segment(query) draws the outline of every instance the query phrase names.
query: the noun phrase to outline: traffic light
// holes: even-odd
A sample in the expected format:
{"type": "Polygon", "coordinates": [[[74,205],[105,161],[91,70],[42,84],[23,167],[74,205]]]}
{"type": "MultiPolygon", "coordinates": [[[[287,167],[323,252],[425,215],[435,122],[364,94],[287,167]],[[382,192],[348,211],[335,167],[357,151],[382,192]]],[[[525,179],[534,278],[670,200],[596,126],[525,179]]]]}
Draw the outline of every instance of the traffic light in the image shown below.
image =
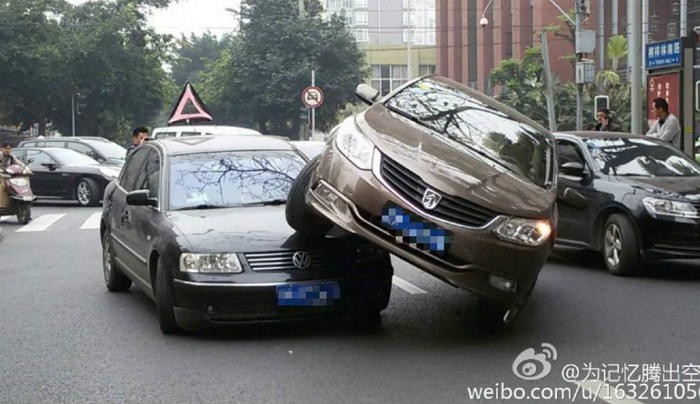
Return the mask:
{"type": "Polygon", "coordinates": [[[86,101],[87,97],[87,96],[76,93],[76,115],[80,115],[81,113],[81,108],[85,108],[87,105],[86,101]]]}

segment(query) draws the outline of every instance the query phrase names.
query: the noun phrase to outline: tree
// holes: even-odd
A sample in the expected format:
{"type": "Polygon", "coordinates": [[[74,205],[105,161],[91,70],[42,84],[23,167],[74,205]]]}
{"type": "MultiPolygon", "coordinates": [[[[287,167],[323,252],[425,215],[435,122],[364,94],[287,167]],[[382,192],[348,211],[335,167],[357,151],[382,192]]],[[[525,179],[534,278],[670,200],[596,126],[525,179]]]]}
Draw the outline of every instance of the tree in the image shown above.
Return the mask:
{"type": "Polygon", "coordinates": [[[210,67],[202,75],[202,95],[214,113],[218,121],[224,120],[232,123],[255,126],[263,132],[281,135],[297,136],[301,122],[299,115],[301,90],[310,84],[311,69],[316,70],[316,84],[323,89],[325,97],[323,106],[317,109],[317,127],[325,130],[335,123],[338,112],[344,105],[353,100],[354,87],[366,77],[363,56],[341,18],[335,16],[325,21],[320,18],[321,7],[318,0],[305,0],[307,15],[299,19],[297,0],[271,0],[262,2],[247,0],[242,3],[240,34],[210,67]]]}
{"type": "Polygon", "coordinates": [[[197,82],[202,71],[210,64],[217,60],[224,49],[230,46],[230,38],[226,37],[220,41],[216,36],[206,33],[201,36],[197,36],[193,33],[188,37],[183,36],[177,41],[177,45],[174,50],[175,58],[172,64],[172,77],[176,84],[181,87],[187,82],[197,82]]]}

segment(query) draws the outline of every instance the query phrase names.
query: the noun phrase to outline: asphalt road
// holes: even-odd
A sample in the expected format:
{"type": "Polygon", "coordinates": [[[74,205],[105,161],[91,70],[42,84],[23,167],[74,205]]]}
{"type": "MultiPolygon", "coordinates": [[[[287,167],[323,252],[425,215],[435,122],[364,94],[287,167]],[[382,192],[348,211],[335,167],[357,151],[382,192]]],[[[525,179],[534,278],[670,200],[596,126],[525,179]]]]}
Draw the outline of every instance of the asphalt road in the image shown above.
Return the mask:
{"type": "MultiPolygon", "coordinates": [[[[680,366],[682,380],[690,384],[694,364],[700,364],[700,305],[698,301],[700,263],[662,263],[638,278],[611,277],[590,255],[567,252],[545,266],[530,303],[512,327],[500,334],[483,333],[475,324],[474,297],[437,280],[400,261],[395,262],[397,279],[390,304],[378,328],[360,327],[348,320],[240,326],[213,330],[190,336],[165,336],[159,331],[154,304],[135,286],[127,293],[107,293],[102,280],[99,238],[95,220],[100,209],[83,209],[66,204],[35,206],[33,228],[23,228],[10,217],[1,221],[3,239],[0,243],[0,403],[103,402],[287,402],[310,403],[353,402],[386,403],[523,402],[515,399],[470,400],[470,388],[505,386],[513,388],[554,387],[583,390],[575,383],[563,380],[561,373],[567,364],[577,365],[582,372],[575,380],[584,379],[585,363],[592,369],[614,366],[657,364],[680,366]],[[542,352],[542,342],[554,346],[558,357],[549,359],[552,371],[539,381],[520,380],[511,369],[514,361],[523,350],[532,347],[542,352]]],[[[579,396],[575,399],[530,400],[534,402],[593,402],[579,396]]],[[[660,402],[650,397],[636,401],[597,400],[611,403],[660,402]]],[[[700,365],[695,388],[700,386],[700,365]]]]}

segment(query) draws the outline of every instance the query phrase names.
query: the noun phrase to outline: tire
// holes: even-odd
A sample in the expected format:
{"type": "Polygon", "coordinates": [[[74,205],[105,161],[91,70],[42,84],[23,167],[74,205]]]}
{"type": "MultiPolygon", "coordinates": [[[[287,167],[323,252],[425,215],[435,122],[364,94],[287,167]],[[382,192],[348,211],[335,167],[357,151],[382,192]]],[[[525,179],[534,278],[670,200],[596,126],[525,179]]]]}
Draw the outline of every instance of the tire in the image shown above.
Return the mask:
{"type": "Polygon", "coordinates": [[[77,181],[74,193],[79,205],[83,207],[96,206],[98,205],[101,197],[99,193],[99,187],[95,180],[88,178],[82,178],[77,181]]]}
{"type": "Polygon", "coordinates": [[[319,156],[309,162],[301,171],[293,183],[288,196],[285,213],[288,224],[298,232],[307,235],[324,235],[332,228],[332,223],[314,213],[307,205],[305,198],[310,186],[310,182],[313,171],[318,165],[319,161],[319,156]]]}
{"type": "Polygon", "coordinates": [[[388,306],[390,299],[392,287],[392,280],[393,268],[387,279],[383,280],[377,295],[370,305],[356,312],[351,315],[352,320],[357,322],[357,324],[372,327],[381,325],[381,312],[388,306]]]}
{"type": "Polygon", "coordinates": [[[604,263],[608,271],[614,275],[623,276],[631,275],[637,272],[641,261],[639,243],[633,226],[629,218],[623,214],[613,214],[607,219],[603,228],[602,241],[604,263]]]}
{"type": "Polygon", "coordinates": [[[103,258],[103,272],[106,288],[111,292],[121,292],[126,291],[130,288],[132,281],[122,273],[120,269],[117,267],[113,252],[112,243],[109,230],[105,230],[102,238],[103,258]]]}
{"type": "Polygon", "coordinates": [[[156,282],[154,294],[156,301],[159,323],[161,331],[165,334],[175,334],[184,332],[178,324],[175,318],[174,309],[174,301],[172,287],[172,282],[167,269],[162,262],[162,258],[159,257],[156,272],[156,282]]]}
{"type": "Polygon", "coordinates": [[[26,225],[31,219],[31,208],[29,204],[21,203],[20,202],[17,206],[17,212],[16,216],[19,223],[19,224],[26,225]]]}
{"type": "Polygon", "coordinates": [[[511,323],[515,316],[511,316],[506,321],[505,317],[508,311],[509,310],[485,298],[479,297],[476,306],[476,318],[478,326],[483,330],[489,332],[499,332],[506,328],[507,325],[511,323]]]}

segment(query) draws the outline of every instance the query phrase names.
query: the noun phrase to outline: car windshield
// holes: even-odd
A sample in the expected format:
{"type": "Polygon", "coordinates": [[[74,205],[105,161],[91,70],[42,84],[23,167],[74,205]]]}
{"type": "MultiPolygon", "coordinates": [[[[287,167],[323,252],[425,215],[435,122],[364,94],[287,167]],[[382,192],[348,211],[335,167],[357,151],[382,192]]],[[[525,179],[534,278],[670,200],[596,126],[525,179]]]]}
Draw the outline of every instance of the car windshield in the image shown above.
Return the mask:
{"type": "Polygon", "coordinates": [[[51,151],[51,155],[59,164],[64,165],[96,165],[100,163],[88,156],[70,149],[56,149],[51,151]]]}
{"type": "Polygon", "coordinates": [[[461,88],[428,78],[418,81],[402,90],[385,102],[385,106],[391,110],[430,129],[436,134],[452,141],[456,148],[466,148],[481,155],[540,186],[546,187],[552,184],[553,172],[552,162],[553,150],[553,141],[548,134],[499,110],[480,101],[461,88]]]}
{"type": "Polygon", "coordinates": [[[84,141],[98,151],[100,155],[107,159],[114,160],[125,160],[126,152],[125,148],[113,142],[109,141],[84,141]]]}
{"type": "Polygon", "coordinates": [[[284,203],[294,180],[305,164],[303,160],[298,154],[289,151],[219,152],[173,156],[170,166],[170,210],[243,206],[276,203],[284,203]]]}
{"type": "Polygon", "coordinates": [[[594,160],[604,174],[618,176],[670,177],[682,176],[700,176],[700,166],[672,146],[650,140],[633,138],[607,138],[605,139],[588,139],[585,143],[594,160]]]}

